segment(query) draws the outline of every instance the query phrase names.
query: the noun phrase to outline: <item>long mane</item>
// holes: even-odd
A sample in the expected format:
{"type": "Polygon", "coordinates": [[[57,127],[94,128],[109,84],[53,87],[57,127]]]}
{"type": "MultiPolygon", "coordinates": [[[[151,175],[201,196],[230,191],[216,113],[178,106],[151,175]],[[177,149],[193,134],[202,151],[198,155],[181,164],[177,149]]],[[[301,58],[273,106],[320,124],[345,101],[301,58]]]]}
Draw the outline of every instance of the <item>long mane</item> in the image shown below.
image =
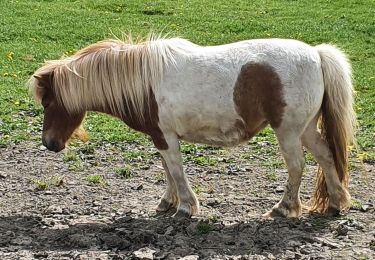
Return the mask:
{"type": "MultiPolygon", "coordinates": [[[[179,49],[174,40],[188,42],[181,39],[166,39],[150,36],[146,40],[138,43],[133,43],[131,36],[127,41],[117,40],[106,40],[91,45],[79,51],[71,57],[46,62],[33,76],[40,76],[53,73],[53,86],[56,97],[66,109],[70,113],[87,110],[94,106],[109,109],[113,113],[124,115],[126,108],[130,108],[139,119],[143,118],[144,107],[151,93],[157,90],[162,79],[164,67],[175,62],[175,54],[179,49]]],[[[35,78],[31,77],[29,83],[37,101],[42,98],[43,89],[37,85],[35,78]]]]}

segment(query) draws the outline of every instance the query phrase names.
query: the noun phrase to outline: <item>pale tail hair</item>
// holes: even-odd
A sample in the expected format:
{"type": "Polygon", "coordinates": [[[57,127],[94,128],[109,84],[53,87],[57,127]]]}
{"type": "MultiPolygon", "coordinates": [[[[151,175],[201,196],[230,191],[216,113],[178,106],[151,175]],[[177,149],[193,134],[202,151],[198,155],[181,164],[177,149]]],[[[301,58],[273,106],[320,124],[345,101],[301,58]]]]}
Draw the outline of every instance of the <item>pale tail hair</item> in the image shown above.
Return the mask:
{"type": "MultiPolygon", "coordinates": [[[[351,66],[344,53],[332,45],[323,44],[315,47],[320,55],[325,87],[325,92],[323,100],[321,121],[320,126],[323,138],[325,139],[333,156],[334,161],[339,179],[345,190],[345,194],[340,202],[340,209],[347,209],[350,205],[350,197],[347,191],[349,179],[348,164],[348,145],[355,143],[356,119],[356,115],[354,109],[354,92],[352,84],[351,66]]],[[[313,203],[311,209],[320,212],[324,212],[328,209],[329,197],[327,190],[325,178],[321,169],[319,169],[317,177],[316,187],[313,197],[313,203]]]]}
{"type": "MultiPolygon", "coordinates": [[[[79,51],[70,57],[58,60],[49,61],[35,72],[34,76],[53,73],[53,83],[56,96],[69,113],[73,113],[91,109],[92,107],[109,108],[111,112],[120,116],[125,114],[127,109],[134,112],[135,116],[139,119],[143,119],[146,104],[151,92],[155,93],[162,79],[164,67],[175,63],[174,54],[178,49],[167,39],[150,36],[144,41],[134,45],[130,36],[127,41],[117,40],[106,40],[91,45],[79,51]]],[[[36,85],[36,81],[33,76],[29,82],[33,89],[35,99],[41,99],[41,89],[36,85]]]]}

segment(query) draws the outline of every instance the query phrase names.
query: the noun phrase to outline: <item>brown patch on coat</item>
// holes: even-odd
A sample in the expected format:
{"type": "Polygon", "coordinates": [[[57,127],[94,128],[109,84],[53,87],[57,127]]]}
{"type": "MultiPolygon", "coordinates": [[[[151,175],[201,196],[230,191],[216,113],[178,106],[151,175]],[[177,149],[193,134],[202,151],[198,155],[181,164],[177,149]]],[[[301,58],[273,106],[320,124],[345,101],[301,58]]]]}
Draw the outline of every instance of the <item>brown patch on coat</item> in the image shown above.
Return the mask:
{"type": "Polygon", "coordinates": [[[98,107],[92,108],[93,111],[105,113],[120,119],[131,128],[137,131],[141,132],[150,136],[156,148],[160,150],[168,150],[168,145],[164,137],[164,135],[159,126],[158,107],[154,94],[150,86],[149,94],[151,95],[145,101],[142,110],[142,115],[144,116],[139,116],[133,106],[124,98],[124,105],[126,109],[124,113],[122,113],[111,111],[110,107],[107,103],[106,107],[98,107]]]}
{"type": "Polygon", "coordinates": [[[150,91],[150,96],[145,100],[144,105],[142,111],[143,115],[143,119],[137,115],[134,109],[131,105],[127,106],[125,115],[120,117],[128,126],[135,130],[146,134],[150,136],[156,148],[160,150],[168,150],[168,145],[164,137],[164,135],[159,126],[158,105],[156,101],[155,96],[151,88],[150,87],[149,93],[150,91]]]}
{"type": "Polygon", "coordinates": [[[66,110],[56,98],[55,92],[53,86],[53,73],[43,74],[44,75],[35,76],[38,82],[37,84],[42,94],[41,99],[41,103],[44,108],[43,133],[42,139],[44,144],[48,149],[56,152],[60,151],[64,148],[66,143],[76,129],[79,128],[85,115],[85,110],[81,113],[69,114],[66,110]]]}
{"type": "Polygon", "coordinates": [[[252,137],[269,123],[274,129],[281,125],[284,108],[286,104],[283,97],[282,90],[283,87],[280,79],[278,75],[271,66],[265,63],[250,63],[242,66],[241,70],[238,76],[234,89],[234,101],[238,114],[242,117],[243,121],[239,120],[236,122],[236,126],[245,130],[247,139],[252,137]]]}

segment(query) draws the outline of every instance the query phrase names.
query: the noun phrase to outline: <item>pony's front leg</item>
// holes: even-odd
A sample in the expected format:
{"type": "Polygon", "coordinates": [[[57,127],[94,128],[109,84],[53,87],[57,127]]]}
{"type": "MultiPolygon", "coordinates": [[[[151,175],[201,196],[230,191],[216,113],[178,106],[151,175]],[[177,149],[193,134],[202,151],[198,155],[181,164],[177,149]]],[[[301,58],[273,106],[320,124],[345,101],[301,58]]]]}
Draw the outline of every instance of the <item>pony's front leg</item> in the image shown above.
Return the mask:
{"type": "Polygon", "coordinates": [[[165,192],[160,200],[160,201],[156,209],[159,212],[163,212],[167,211],[172,208],[176,208],[178,206],[178,202],[177,191],[176,185],[170,173],[164,158],[162,158],[162,164],[165,171],[166,178],[167,180],[167,187],[165,192]]]}
{"type": "MultiPolygon", "coordinates": [[[[199,203],[193,192],[183,171],[182,160],[178,138],[175,134],[164,135],[168,145],[168,150],[159,150],[160,153],[165,161],[165,165],[167,169],[167,179],[168,177],[168,171],[174,183],[176,188],[178,204],[176,214],[175,212],[174,217],[189,217],[197,213],[199,209],[199,203]]],[[[166,196],[170,196],[167,193],[166,196]]]]}

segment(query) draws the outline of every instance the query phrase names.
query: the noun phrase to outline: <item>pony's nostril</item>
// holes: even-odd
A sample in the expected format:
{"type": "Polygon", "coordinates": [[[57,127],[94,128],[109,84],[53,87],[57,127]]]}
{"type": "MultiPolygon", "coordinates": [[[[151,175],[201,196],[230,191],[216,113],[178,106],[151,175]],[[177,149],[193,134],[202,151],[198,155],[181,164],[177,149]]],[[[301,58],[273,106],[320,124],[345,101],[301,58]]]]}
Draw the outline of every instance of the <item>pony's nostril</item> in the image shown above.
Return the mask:
{"type": "Polygon", "coordinates": [[[43,145],[48,148],[47,149],[51,151],[58,152],[64,149],[65,147],[64,143],[63,143],[59,140],[50,140],[43,138],[42,141],[43,145]]]}

